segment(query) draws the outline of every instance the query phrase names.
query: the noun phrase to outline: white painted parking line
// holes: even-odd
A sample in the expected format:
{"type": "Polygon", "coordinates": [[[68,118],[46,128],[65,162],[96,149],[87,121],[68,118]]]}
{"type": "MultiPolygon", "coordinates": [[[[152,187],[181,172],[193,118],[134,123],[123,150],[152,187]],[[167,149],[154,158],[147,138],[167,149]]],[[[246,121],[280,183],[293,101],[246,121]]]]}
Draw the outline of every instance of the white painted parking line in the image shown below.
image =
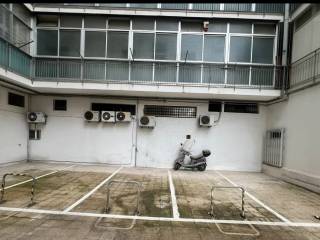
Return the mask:
{"type": "MultiPolygon", "coordinates": [[[[67,167],[60,170],[57,170],[43,175],[36,177],[35,178],[35,179],[39,179],[45,177],[56,173],[59,172],[66,170],[76,165],[72,165],[72,166],[67,167]]],[[[5,187],[5,190],[8,189],[12,188],[16,186],[20,185],[33,181],[33,179],[31,179],[21,182],[5,187]]]]}
{"type": "Polygon", "coordinates": [[[179,222],[202,223],[214,223],[227,224],[250,225],[277,226],[290,227],[303,227],[320,228],[320,223],[293,222],[271,222],[263,221],[229,220],[205,219],[181,218],[152,217],[132,215],[124,215],[106,214],[96,213],[74,212],[70,212],[50,210],[37,209],[27,208],[18,208],[4,207],[0,207],[0,211],[6,211],[27,213],[56,215],[65,216],[91,217],[98,218],[121,219],[131,220],[132,219],[148,221],[156,221],[175,222],[179,222]]]}
{"type": "Polygon", "coordinates": [[[93,189],[77,201],[73,204],[65,209],[63,212],[68,212],[72,210],[74,208],[80,204],[89,197],[101,187],[107,182],[116,174],[124,167],[120,167],[107,178],[104,180],[93,189]]]}
{"type": "Polygon", "coordinates": [[[175,193],[175,189],[172,178],[171,172],[172,171],[168,170],[168,174],[170,190],[171,194],[171,200],[173,216],[174,219],[178,219],[180,218],[180,214],[179,214],[177,202],[175,193]]]}
{"type": "MultiPolygon", "coordinates": [[[[245,194],[253,200],[259,204],[270,212],[274,214],[276,216],[283,221],[287,223],[288,223],[292,222],[286,218],[268,206],[255,197],[251,194],[246,191],[245,190],[245,194]]],[[[217,174],[226,180],[231,184],[234,186],[239,186],[236,184],[228,178],[221,173],[217,171],[215,171],[217,174]]]]}

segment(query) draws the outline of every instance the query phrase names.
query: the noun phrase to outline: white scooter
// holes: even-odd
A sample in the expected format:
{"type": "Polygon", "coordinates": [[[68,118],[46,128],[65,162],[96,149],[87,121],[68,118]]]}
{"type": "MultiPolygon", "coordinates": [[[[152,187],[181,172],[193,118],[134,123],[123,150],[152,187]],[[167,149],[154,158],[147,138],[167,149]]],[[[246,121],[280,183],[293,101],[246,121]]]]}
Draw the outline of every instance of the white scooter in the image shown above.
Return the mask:
{"type": "Polygon", "coordinates": [[[201,154],[195,155],[191,155],[191,149],[195,142],[194,140],[191,140],[191,136],[187,134],[186,139],[186,141],[182,144],[181,142],[181,146],[179,156],[175,161],[174,166],[174,170],[179,170],[181,166],[182,167],[187,168],[197,169],[200,171],[204,171],[206,168],[207,164],[206,157],[210,156],[211,153],[210,150],[202,150],[201,154]],[[189,163],[185,163],[185,159],[186,155],[190,157],[190,161],[189,163]]]}

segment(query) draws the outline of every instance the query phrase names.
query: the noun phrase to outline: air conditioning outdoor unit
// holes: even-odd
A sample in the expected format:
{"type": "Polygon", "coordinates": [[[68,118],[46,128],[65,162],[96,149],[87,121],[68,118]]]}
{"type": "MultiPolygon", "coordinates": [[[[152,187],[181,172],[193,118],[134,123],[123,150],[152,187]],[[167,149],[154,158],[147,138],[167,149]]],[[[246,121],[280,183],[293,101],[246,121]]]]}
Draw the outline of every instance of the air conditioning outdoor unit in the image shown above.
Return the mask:
{"type": "Polygon", "coordinates": [[[131,120],[131,114],[130,112],[126,112],[118,111],[120,112],[116,112],[115,119],[116,117],[116,122],[130,122],[131,120]]]}
{"type": "Polygon", "coordinates": [[[139,121],[139,126],[141,127],[150,128],[154,128],[156,124],[155,117],[153,116],[142,116],[139,121]]]}
{"type": "Polygon", "coordinates": [[[100,120],[100,112],[98,111],[86,111],[84,115],[85,120],[89,122],[99,122],[100,120]]]}
{"type": "Polygon", "coordinates": [[[113,122],[114,124],[115,120],[115,111],[102,111],[101,114],[101,121],[104,122],[113,122]]]}
{"type": "Polygon", "coordinates": [[[212,115],[200,115],[199,120],[199,125],[202,127],[211,127],[214,123],[214,116],[212,115]]]}
{"type": "Polygon", "coordinates": [[[46,122],[46,118],[47,118],[46,114],[42,112],[28,112],[27,115],[27,119],[28,123],[44,123],[46,122]]]}

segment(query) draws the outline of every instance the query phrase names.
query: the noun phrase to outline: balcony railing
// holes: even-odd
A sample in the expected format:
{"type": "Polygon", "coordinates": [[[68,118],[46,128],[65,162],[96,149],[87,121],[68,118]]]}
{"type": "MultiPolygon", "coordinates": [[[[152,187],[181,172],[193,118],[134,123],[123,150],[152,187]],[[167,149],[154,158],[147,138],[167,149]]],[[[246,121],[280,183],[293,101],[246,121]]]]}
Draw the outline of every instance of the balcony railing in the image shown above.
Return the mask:
{"type": "Polygon", "coordinates": [[[99,60],[51,58],[33,58],[24,52],[5,41],[0,38],[0,66],[6,69],[36,81],[75,82],[121,83],[156,85],[205,86],[212,87],[251,88],[256,89],[281,89],[285,70],[282,66],[221,64],[205,63],[163,62],[120,61],[110,60],[99,60]]]}
{"type": "Polygon", "coordinates": [[[320,79],[320,48],[291,64],[290,69],[290,88],[298,88],[307,84],[311,84],[319,81],[320,79]]]}
{"type": "Polygon", "coordinates": [[[279,88],[283,77],[283,68],[272,66],[240,65],[230,64],[206,64],[175,62],[171,63],[165,62],[116,61],[110,60],[80,60],[37,58],[34,61],[35,66],[34,79],[40,81],[60,81],[91,82],[120,83],[127,83],[157,85],[183,85],[244,88],[270,89],[279,88]]]}
{"type": "MultiPolygon", "coordinates": [[[[277,13],[284,14],[284,4],[280,3],[257,3],[254,5],[250,3],[195,3],[191,4],[185,3],[132,3],[127,4],[125,3],[114,3],[84,4],[73,4],[69,3],[67,4],[63,4],[58,5],[58,7],[61,5],[61,7],[70,7],[75,8],[79,7],[96,8],[121,9],[151,9],[149,10],[155,9],[178,10],[182,10],[186,11],[190,10],[201,11],[216,11],[239,12],[246,12],[269,13],[277,13]]],[[[46,7],[51,6],[48,4],[38,3],[34,5],[37,7],[46,7]]],[[[57,6],[55,3],[54,6],[57,6]]]]}

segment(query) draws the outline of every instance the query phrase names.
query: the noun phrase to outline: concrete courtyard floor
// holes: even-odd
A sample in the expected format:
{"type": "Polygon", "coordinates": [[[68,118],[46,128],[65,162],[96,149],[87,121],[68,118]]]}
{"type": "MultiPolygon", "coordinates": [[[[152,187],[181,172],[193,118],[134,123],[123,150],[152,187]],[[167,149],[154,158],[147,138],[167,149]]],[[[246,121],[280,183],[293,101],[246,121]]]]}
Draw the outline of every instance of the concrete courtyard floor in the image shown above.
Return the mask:
{"type": "Polygon", "coordinates": [[[320,221],[313,217],[320,214],[320,195],[261,173],[218,171],[208,171],[202,172],[186,170],[173,171],[168,169],[134,168],[116,166],[34,162],[8,165],[0,167],[0,178],[7,172],[30,174],[37,178],[35,189],[34,204],[30,205],[31,183],[30,178],[21,176],[7,176],[3,200],[0,204],[0,239],[153,239],[184,239],[270,239],[301,240],[320,239],[320,221]],[[218,189],[214,191],[214,219],[209,215],[210,207],[210,193],[212,186],[241,186],[246,189],[245,202],[245,219],[241,218],[241,191],[237,189],[218,189]],[[107,185],[112,181],[110,192],[109,213],[105,213],[107,197],[107,185]],[[135,216],[138,193],[140,188],[139,215],[135,216]]]}

